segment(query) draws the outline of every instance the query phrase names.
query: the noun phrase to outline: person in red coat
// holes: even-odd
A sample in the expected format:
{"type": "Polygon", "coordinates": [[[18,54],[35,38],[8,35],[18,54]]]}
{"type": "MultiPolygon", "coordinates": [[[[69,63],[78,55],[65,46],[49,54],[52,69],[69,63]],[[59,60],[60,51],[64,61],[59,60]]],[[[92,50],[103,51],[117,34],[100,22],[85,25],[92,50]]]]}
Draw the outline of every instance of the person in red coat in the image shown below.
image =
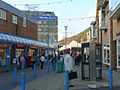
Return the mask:
{"type": "Polygon", "coordinates": [[[32,59],[31,61],[32,58],[29,54],[28,59],[28,66],[32,66],[32,59]]]}

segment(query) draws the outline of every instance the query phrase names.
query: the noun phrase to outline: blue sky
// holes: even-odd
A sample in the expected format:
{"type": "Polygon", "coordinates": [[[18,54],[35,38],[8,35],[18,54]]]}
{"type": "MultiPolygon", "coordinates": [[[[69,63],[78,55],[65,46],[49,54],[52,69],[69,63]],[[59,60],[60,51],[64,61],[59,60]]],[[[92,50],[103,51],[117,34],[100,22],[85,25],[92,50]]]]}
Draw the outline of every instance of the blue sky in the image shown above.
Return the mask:
{"type": "Polygon", "coordinates": [[[28,10],[24,5],[19,5],[22,4],[39,4],[39,6],[34,10],[45,11],[50,11],[54,12],[56,16],[58,16],[59,21],[58,22],[58,34],[59,40],[63,39],[65,35],[65,30],[64,26],[68,26],[67,33],[68,38],[70,36],[72,36],[78,34],[80,32],[81,32],[90,26],[90,23],[94,20],[96,19],[94,18],[88,18],[92,16],[92,17],[95,16],[96,4],[96,0],[2,0],[5,2],[10,4],[18,8],[19,9],[23,10],[27,9],[28,10]],[[53,2],[57,2],[58,3],[53,3],[53,2]],[[65,2],[62,2],[63,1],[65,2]],[[15,5],[16,3],[16,6],[15,5]]]}

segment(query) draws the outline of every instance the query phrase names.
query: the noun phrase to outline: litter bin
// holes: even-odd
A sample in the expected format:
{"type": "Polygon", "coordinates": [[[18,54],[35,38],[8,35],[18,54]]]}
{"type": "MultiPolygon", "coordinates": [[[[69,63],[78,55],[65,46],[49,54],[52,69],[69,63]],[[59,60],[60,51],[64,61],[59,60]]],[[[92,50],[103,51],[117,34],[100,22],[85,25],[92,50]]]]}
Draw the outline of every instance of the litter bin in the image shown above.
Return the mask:
{"type": "Polygon", "coordinates": [[[63,61],[61,61],[59,60],[56,64],[56,70],[59,74],[59,72],[63,72],[64,66],[64,65],[63,61]]]}

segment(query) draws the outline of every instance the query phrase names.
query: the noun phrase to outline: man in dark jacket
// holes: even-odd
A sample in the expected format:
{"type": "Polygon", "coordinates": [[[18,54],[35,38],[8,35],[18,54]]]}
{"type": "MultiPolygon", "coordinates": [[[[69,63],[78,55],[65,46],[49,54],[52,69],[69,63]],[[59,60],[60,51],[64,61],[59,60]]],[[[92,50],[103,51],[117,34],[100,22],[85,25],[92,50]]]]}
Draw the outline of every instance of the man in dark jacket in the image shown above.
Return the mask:
{"type": "Polygon", "coordinates": [[[79,52],[77,52],[77,54],[75,58],[75,65],[81,66],[80,65],[81,57],[81,53],[79,52]]]}

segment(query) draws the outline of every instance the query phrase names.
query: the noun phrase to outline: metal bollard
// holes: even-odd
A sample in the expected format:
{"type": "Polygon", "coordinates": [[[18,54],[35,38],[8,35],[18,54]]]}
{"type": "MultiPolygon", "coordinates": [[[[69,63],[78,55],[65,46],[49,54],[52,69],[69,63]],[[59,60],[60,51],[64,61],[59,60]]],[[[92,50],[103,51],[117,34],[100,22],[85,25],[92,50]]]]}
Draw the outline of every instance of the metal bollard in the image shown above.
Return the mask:
{"type": "Polygon", "coordinates": [[[8,54],[7,59],[7,70],[9,73],[10,69],[10,56],[8,54]]]}
{"type": "Polygon", "coordinates": [[[69,90],[69,71],[66,71],[65,74],[65,90],[69,90]]]}
{"type": "Polygon", "coordinates": [[[46,69],[47,73],[49,73],[50,72],[49,67],[50,69],[49,65],[49,61],[47,59],[46,66],[47,71],[46,69]]]}
{"type": "Polygon", "coordinates": [[[34,78],[36,78],[36,64],[34,64],[33,75],[34,78]]]}
{"type": "Polygon", "coordinates": [[[22,72],[21,77],[21,90],[25,90],[25,76],[24,72],[22,72]]]}
{"type": "Polygon", "coordinates": [[[14,67],[14,78],[13,76],[14,80],[13,83],[16,84],[17,82],[17,69],[18,68],[14,67]]]}
{"type": "Polygon", "coordinates": [[[24,69],[24,64],[22,62],[21,66],[21,70],[23,73],[24,69]]]}
{"type": "Polygon", "coordinates": [[[109,74],[109,88],[111,89],[113,85],[112,86],[113,82],[112,72],[112,68],[110,66],[109,70],[108,74],[109,72],[108,76],[109,74]]]}

